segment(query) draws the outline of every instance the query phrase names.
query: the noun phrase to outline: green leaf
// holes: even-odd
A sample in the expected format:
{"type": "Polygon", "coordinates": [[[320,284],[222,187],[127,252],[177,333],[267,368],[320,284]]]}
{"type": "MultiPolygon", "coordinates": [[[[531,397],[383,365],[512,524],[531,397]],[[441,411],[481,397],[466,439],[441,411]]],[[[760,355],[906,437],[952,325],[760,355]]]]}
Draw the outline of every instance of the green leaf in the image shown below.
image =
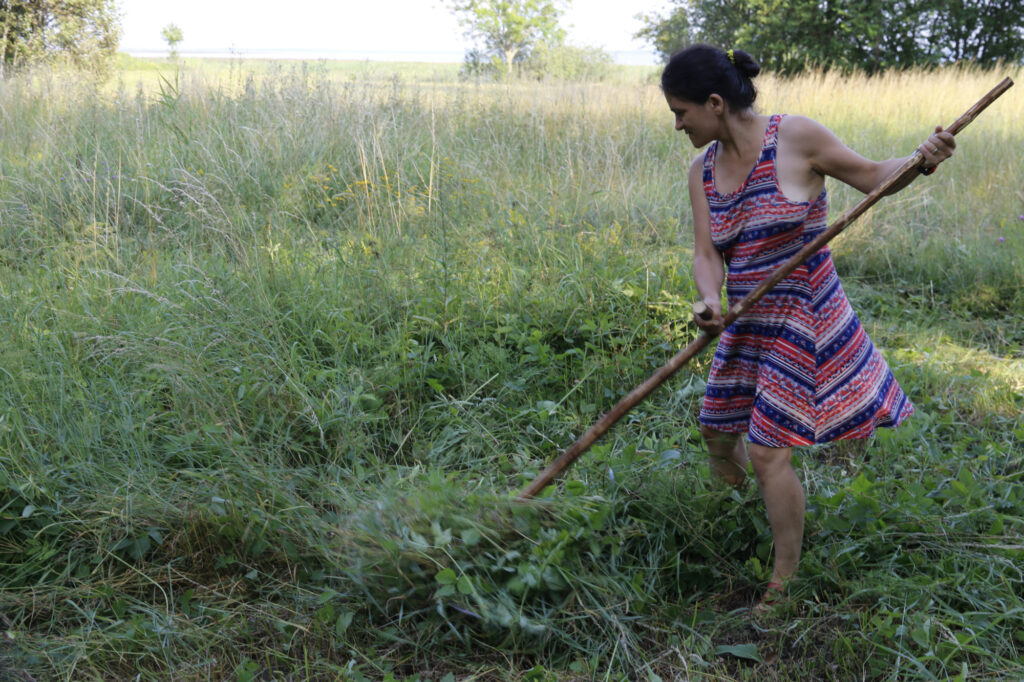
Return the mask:
{"type": "Polygon", "coordinates": [[[586,489],[585,484],[578,480],[573,479],[565,482],[565,488],[566,494],[572,496],[579,496],[585,493],[586,489]]]}
{"type": "Polygon", "coordinates": [[[319,608],[316,613],[317,619],[326,624],[330,623],[331,620],[334,620],[335,611],[332,604],[328,603],[319,608]]]}
{"type": "Polygon", "coordinates": [[[445,568],[436,574],[435,581],[442,585],[451,585],[455,583],[457,579],[457,576],[454,570],[450,568],[445,568]]]}
{"type": "Polygon", "coordinates": [[[450,530],[442,528],[439,523],[435,521],[431,525],[433,536],[434,546],[439,547],[447,546],[451,542],[452,534],[450,530]]]}
{"type": "Polygon", "coordinates": [[[468,546],[474,546],[480,542],[482,536],[476,529],[471,528],[461,531],[460,536],[463,542],[468,546]]]}
{"type": "Polygon", "coordinates": [[[749,644],[727,645],[722,645],[716,646],[714,653],[717,655],[731,655],[735,657],[758,662],[763,662],[758,652],[756,644],[748,643],[749,644]]]}
{"type": "Polygon", "coordinates": [[[259,671],[259,664],[248,659],[243,659],[239,666],[235,669],[235,673],[237,682],[253,682],[256,678],[256,676],[259,671]]]}
{"type": "Polygon", "coordinates": [[[342,611],[339,615],[335,624],[335,632],[338,637],[342,637],[351,624],[354,616],[354,613],[350,611],[342,611]]]}
{"type": "Polygon", "coordinates": [[[457,588],[460,594],[467,595],[473,593],[473,588],[472,581],[466,575],[462,575],[458,580],[457,584],[457,588]]]}
{"type": "Polygon", "coordinates": [[[862,473],[851,483],[850,487],[854,492],[862,494],[870,490],[873,485],[871,481],[862,473]]]}
{"type": "Polygon", "coordinates": [[[667,449],[662,452],[660,456],[661,462],[663,464],[676,461],[681,460],[682,456],[681,452],[677,449],[667,449]]]}
{"type": "Polygon", "coordinates": [[[148,537],[144,535],[134,539],[129,546],[129,554],[134,560],[142,560],[150,548],[150,541],[148,537]]]}

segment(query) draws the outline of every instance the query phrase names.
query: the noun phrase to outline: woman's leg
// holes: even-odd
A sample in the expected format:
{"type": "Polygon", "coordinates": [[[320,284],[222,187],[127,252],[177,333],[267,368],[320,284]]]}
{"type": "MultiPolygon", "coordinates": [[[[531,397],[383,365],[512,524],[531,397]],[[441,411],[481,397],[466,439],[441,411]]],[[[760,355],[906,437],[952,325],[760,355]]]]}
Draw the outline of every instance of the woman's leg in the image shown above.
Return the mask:
{"type": "Polygon", "coordinates": [[[748,449],[756,479],[766,505],[767,515],[773,534],[775,557],[772,582],[782,583],[795,575],[801,552],[805,511],[805,498],[802,486],[791,464],[791,448],[771,448],[750,443],[748,449]]]}
{"type": "Polygon", "coordinates": [[[701,431],[707,445],[709,454],[708,461],[712,475],[737,488],[743,485],[746,477],[748,458],[744,440],[740,434],[720,432],[702,425],[701,431]]]}

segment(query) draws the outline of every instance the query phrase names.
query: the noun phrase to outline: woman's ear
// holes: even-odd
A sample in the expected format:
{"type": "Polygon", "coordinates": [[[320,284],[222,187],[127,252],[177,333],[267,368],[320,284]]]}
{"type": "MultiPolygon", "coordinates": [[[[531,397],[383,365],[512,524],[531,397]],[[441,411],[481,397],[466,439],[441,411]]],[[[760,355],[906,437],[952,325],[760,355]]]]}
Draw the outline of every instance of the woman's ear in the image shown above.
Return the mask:
{"type": "Polygon", "coordinates": [[[713,92],[709,97],[706,104],[715,115],[723,115],[725,112],[725,101],[721,96],[713,92]]]}

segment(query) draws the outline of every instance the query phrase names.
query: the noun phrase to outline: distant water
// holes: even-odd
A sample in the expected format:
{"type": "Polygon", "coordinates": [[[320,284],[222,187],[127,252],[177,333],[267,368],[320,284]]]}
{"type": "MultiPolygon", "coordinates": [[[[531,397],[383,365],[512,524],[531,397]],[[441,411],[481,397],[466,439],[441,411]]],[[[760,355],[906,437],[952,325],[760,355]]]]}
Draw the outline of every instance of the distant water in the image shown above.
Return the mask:
{"type": "MultiPolygon", "coordinates": [[[[391,61],[442,63],[461,63],[465,54],[461,51],[360,51],[298,48],[290,49],[237,48],[239,49],[203,49],[178,51],[181,57],[298,60],[391,61]]],[[[659,63],[653,52],[639,51],[608,51],[616,63],[624,65],[655,65],[659,63]]],[[[122,50],[132,56],[147,58],[160,58],[169,55],[166,49],[137,49],[127,48],[122,50]]]]}

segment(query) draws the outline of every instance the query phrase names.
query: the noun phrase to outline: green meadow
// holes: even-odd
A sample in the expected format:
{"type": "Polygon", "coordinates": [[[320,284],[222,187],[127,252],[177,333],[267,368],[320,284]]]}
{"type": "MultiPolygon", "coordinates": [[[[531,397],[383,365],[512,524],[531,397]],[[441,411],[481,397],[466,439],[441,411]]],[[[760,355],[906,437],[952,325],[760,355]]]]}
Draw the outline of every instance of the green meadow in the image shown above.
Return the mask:
{"type": "MultiPolygon", "coordinates": [[[[626,417],[536,501],[515,503],[514,494],[615,402],[692,340],[691,224],[684,171],[697,152],[674,128],[652,68],[620,69],[605,83],[459,81],[456,65],[149,62],[125,58],[105,82],[53,69],[0,80],[0,678],[22,680],[338,680],[396,682],[487,680],[1020,680],[1024,672],[1024,71],[955,68],[861,76],[814,73],[791,79],[760,77],[758,109],[812,115],[868,158],[909,155],[935,126],[950,123],[1007,74],[1019,83],[958,136],[958,153],[935,174],[882,201],[831,244],[848,297],[916,407],[907,425],[865,441],[799,449],[794,460],[808,496],[804,559],[787,604],[771,617],[750,617],[771,571],[772,542],[756,485],[729,491],[710,482],[696,419],[711,354],[699,357],[626,417]]],[[[829,183],[833,218],[860,199],[856,191],[829,183]]]]}

